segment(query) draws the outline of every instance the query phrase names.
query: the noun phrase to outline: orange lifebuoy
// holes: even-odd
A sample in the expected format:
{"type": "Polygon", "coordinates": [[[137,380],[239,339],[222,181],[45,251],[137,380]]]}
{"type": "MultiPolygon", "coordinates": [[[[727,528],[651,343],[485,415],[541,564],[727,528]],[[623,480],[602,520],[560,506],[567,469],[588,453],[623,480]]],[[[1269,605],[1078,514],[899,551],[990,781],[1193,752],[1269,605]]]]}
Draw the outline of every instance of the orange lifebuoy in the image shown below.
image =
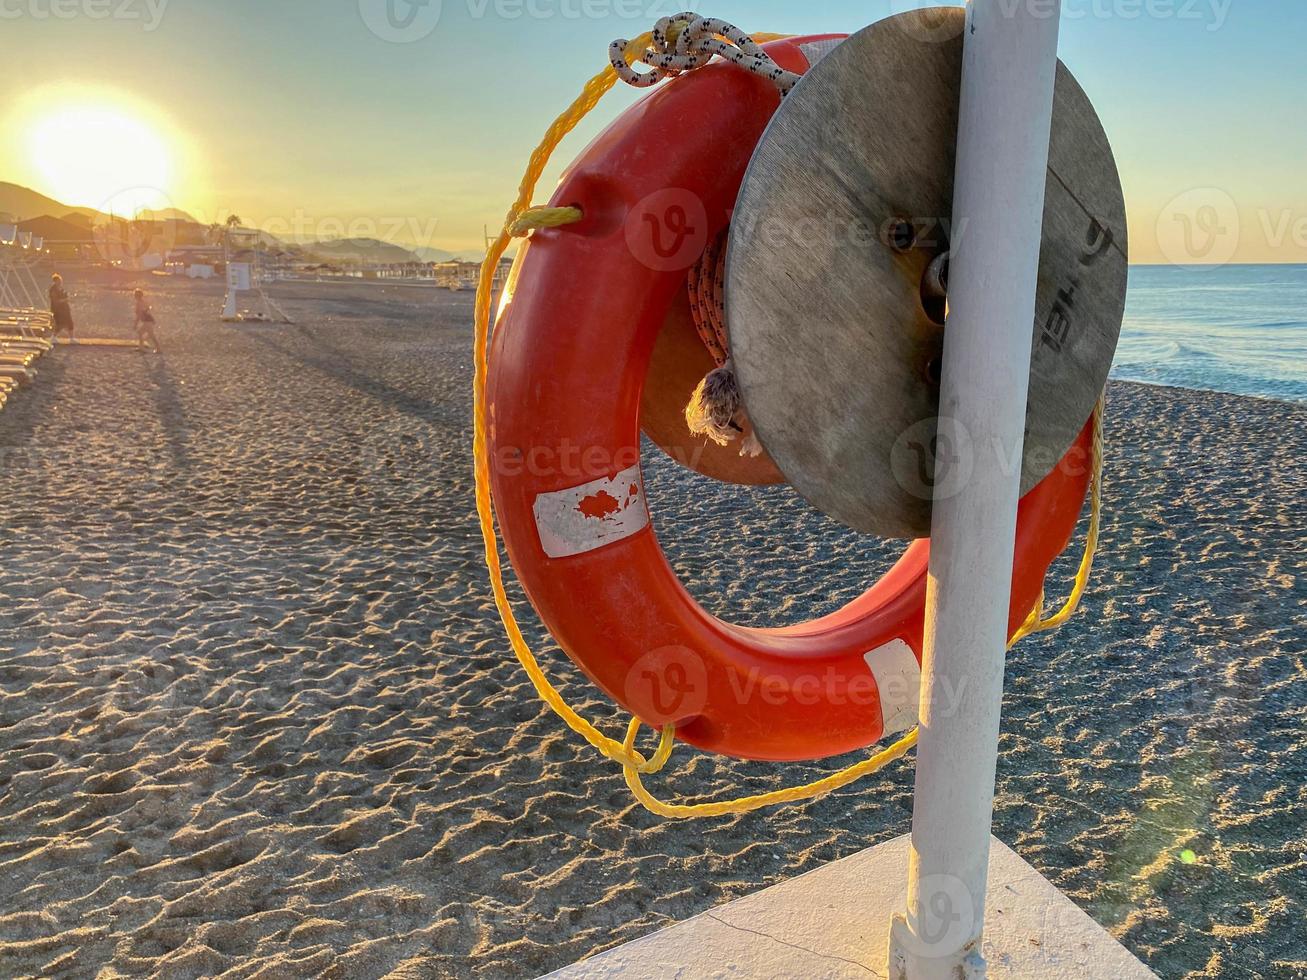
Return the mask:
{"type": "MultiPolygon", "coordinates": [[[[862,596],[831,616],[778,630],[732,626],[707,614],[680,585],[649,524],[639,460],[642,392],[657,339],[685,288],[686,270],[728,223],[746,165],[780,98],[768,81],[718,63],[663,84],[629,110],[595,140],[563,178],[551,204],[581,208],[583,220],[567,227],[537,231],[521,253],[492,338],[486,407],[494,504],[510,560],[540,617],[564,650],[604,691],[652,727],[675,725],[678,738],[703,749],[735,757],[781,761],[818,759],[865,747],[915,722],[929,541],[915,542],[891,571],[862,596]]],[[[1092,419],[1066,457],[1020,504],[1009,628],[1013,634],[1039,600],[1048,567],[1069,543],[1090,486],[1092,419]]],[[[805,47],[834,38],[826,35],[771,42],[766,50],[784,69],[806,71],[805,47]]]]}

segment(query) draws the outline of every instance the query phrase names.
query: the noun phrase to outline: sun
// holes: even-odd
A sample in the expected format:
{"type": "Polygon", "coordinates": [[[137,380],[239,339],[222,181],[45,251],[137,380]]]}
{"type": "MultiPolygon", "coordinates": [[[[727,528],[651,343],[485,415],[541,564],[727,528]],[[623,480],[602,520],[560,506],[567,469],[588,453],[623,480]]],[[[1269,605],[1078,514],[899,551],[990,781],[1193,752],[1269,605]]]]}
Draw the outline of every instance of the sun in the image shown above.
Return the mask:
{"type": "Polygon", "coordinates": [[[143,115],[124,105],[89,102],[48,106],[30,121],[26,142],[30,168],[40,177],[42,191],[68,205],[86,207],[125,217],[133,216],[143,209],[158,210],[172,206],[169,190],[174,187],[176,155],[167,137],[143,115]]]}
{"type": "Polygon", "coordinates": [[[70,205],[90,207],[126,216],[145,208],[155,209],[168,206],[167,191],[173,176],[173,156],[164,138],[145,122],[113,107],[88,105],[63,107],[36,122],[30,132],[28,146],[31,163],[51,195],[70,205]]]}

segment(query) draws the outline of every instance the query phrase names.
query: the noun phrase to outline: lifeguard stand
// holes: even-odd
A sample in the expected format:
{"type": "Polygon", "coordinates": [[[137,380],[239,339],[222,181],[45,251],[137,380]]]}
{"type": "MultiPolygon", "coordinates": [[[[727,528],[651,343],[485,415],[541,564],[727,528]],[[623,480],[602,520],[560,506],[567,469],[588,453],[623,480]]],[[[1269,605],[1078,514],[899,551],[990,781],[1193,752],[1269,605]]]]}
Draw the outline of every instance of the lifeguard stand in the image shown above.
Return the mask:
{"type": "Polygon", "coordinates": [[[227,281],[226,296],[221,318],[225,322],[271,322],[289,324],[294,322],[278,304],[267,295],[264,285],[268,280],[261,233],[254,229],[233,227],[226,230],[223,241],[227,281]],[[242,293],[257,293],[260,308],[250,308],[242,305],[242,293]]]}

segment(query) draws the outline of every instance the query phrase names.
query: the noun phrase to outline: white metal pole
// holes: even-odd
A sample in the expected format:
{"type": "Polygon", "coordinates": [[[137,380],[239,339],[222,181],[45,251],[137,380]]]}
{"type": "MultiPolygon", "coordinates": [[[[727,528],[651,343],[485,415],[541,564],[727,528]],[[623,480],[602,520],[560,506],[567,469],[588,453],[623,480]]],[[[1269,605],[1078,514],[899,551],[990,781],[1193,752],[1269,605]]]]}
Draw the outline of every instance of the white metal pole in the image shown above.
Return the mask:
{"type": "Polygon", "coordinates": [[[917,980],[985,976],[981,951],[1014,542],[1060,14],[1058,0],[972,0],[968,3],[957,149],[949,297],[940,402],[941,436],[933,515],[919,742],[906,918],[895,918],[890,945],[890,977],[917,980]],[[947,466],[970,466],[970,475],[960,481],[942,471],[947,466]]]}

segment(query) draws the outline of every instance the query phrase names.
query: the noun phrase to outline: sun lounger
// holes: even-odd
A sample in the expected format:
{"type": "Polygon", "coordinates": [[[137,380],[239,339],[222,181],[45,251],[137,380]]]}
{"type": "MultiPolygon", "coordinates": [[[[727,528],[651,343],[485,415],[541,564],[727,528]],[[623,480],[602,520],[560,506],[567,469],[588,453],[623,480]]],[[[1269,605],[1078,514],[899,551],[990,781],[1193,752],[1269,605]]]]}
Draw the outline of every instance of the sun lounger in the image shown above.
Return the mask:
{"type": "Polygon", "coordinates": [[[0,364],[0,378],[8,378],[23,384],[29,383],[35,378],[36,374],[35,370],[31,368],[14,365],[10,365],[0,364]]]}

